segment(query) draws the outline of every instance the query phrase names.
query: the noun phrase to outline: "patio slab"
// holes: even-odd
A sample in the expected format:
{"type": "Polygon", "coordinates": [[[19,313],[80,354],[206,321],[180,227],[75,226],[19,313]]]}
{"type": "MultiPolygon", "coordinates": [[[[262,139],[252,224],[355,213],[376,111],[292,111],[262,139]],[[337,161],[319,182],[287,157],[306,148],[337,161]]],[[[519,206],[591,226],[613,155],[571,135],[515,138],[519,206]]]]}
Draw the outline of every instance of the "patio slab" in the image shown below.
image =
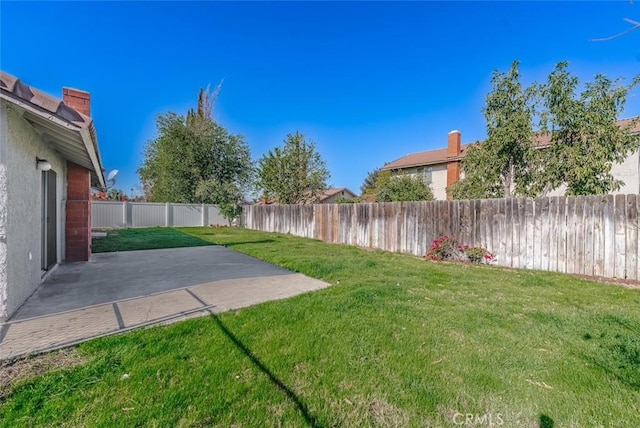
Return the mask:
{"type": "Polygon", "coordinates": [[[8,322],[0,324],[0,359],[12,359],[26,354],[47,351],[71,345],[97,337],[122,332],[141,327],[175,322],[189,318],[241,308],[272,300],[281,299],[327,287],[327,283],[292,272],[220,246],[201,247],[94,254],[90,262],[62,264],[36,291],[8,322]]]}

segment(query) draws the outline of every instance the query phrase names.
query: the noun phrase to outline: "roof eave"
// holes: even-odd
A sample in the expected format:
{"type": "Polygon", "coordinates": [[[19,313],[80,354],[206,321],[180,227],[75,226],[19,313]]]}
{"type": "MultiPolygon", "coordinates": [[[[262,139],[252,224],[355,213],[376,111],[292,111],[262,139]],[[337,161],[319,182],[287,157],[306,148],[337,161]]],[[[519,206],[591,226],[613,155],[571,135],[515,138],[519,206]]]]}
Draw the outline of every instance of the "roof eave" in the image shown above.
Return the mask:
{"type": "Polygon", "coordinates": [[[106,187],[105,183],[104,174],[98,150],[97,139],[93,121],[91,121],[87,128],[81,127],[60,117],[55,114],[40,108],[15,96],[3,89],[0,93],[0,98],[3,99],[32,114],[40,117],[62,128],[78,133],[82,140],[89,158],[94,169],[95,174],[101,187],[106,187]]]}
{"type": "Polygon", "coordinates": [[[439,160],[436,161],[422,162],[410,164],[398,166],[388,166],[388,165],[381,167],[381,170],[398,170],[416,167],[425,166],[444,164],[451,162],[463,160],[464,156],[458,156],[439,160]]]}
{"type": "Polygon", "coordinates": [[[96,133],[94,123],[92,121],[87,129],[81,129],[80,133],[88,155],[94,168],[95,175],[97,176],[100,187],[104,189],[106,188],[106,183],[99,153],[96,133]]]}

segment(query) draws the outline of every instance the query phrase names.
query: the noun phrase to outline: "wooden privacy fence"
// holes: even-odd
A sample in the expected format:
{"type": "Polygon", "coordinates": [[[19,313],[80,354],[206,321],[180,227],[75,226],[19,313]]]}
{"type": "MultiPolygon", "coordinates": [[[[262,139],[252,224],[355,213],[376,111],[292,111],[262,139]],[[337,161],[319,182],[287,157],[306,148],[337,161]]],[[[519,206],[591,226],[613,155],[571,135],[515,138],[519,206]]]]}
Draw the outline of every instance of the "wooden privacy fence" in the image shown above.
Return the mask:
{"type": "Polygon", "coordinates": [[[498,264],[504,266],[615,278],[640,279],[638,231],[640,196],[632,194],[592,196],[497,199],[359,204],[247,206],[243,208],[242,223],[246,228],[318,239],[328,242],[407,253],[419,256],[425,255],[433,240],[443,235],[453,236],[461,244],[484,247],[496,255],[498,264]]]}

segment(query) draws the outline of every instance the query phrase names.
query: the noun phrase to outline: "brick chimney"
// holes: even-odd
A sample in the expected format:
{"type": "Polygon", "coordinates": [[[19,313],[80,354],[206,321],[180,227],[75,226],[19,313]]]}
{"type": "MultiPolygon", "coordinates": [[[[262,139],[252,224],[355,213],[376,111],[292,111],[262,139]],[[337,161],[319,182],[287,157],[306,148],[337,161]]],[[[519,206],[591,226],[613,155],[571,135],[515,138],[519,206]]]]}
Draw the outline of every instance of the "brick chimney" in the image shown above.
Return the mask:
{"type": "Polygon", "coordinates": [[[90,105],[91,97],[89,92],[79,90],[73,88],[63,87],[63,100],[66,105],[89,117],[91,116],[91,110],[90,105]]]}
{"type": "Polygon", "coordinates": [[[448,134],[448,142],[447,157],[451,158],[452,157],[459,157],[461,152],[461,135],[460,131],[454,130],[448,134]]]}
{"type": "MultiPolygon", "coordinates": [[[[91,184],[91,171],[67,160],[67,191],[65,227],[65,260],[69,262],[88,261],[91,255],[91,208],[90,204],[91,184]]],[[[91,98],[90,93],[73,88],[63,87],[63,101],[66,105],[87,116],[91,117],[91,109],[90,104],[91,98]]]]}
{"type": "MultiPolygon", "coordinates": [[[[454,130],[449,133],[448,135],[447,158],[450,158],[447,164],[447,189],[449,188],[460,179],[460,162],[458,159],[461,153],[461,135],[460,131],[454,130]]],[[[447,193],[447,199],[452,199],[452,197],[447,193]]]]}

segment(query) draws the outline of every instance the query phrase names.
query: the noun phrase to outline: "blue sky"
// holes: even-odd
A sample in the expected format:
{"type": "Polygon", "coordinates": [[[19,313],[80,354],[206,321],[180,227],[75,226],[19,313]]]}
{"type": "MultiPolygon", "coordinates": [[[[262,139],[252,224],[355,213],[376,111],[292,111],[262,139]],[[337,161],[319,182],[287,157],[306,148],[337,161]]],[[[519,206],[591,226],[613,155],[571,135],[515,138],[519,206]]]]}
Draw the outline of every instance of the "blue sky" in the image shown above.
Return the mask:
{"type": "MultiPolygon", "coordinates": [[[[595,43],[588,40],[611,35],[630,27],[622,18],[640,19],[640,4],[626,1],[588,2],[279,2],[45,2],[0,2],[0,68],[35,87],[60,97],[62,85],[86,90],[92,93],[92,110],[105,169],[120,169],[117,186],[127,193],[139,193],[137,170],[141,163],[144,144],[155,136],[155,116],[170,111],[183,114],[195,103],[199,88],[224,80],[224,87],[215,105],[214,118],[232,132],[244,135],[255,159],[281,143],[289,132],[301,131],[314,141],[331,171],[330,185],[348,187],[357,192],[367,172],[406,154],[445,146],[448,131],[459,129],[466,143],[486,137],[482,108],[493,70],[506,71],[513,60],[519,59],[524,82],[543,81],[557,62],[567,60],[571,71],[586,81],[599,73],[628,79],[640,72],[640,30],[608,42],[595,43]]],[[[624,117],[640,115],[640,89],[632,91],[624,117]]]]}

